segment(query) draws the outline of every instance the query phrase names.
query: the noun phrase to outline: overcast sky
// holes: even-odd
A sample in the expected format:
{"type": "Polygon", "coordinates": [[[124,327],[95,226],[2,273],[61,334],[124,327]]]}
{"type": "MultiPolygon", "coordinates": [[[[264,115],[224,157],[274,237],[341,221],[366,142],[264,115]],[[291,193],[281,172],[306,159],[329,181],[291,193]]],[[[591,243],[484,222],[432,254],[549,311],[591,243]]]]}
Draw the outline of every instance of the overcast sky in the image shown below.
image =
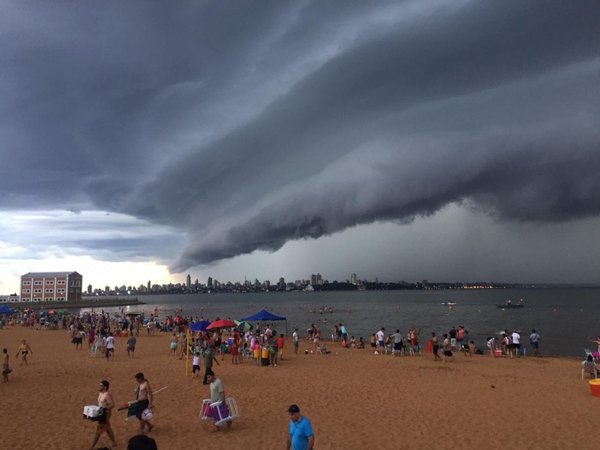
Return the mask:
{"type": "Polygon", "coordinates": [[[490,280],[512,282],[600,283],[600,4],[595,1],[554,2],[402,1],[121,2],[24,1],[0,2],[0,294],[18,290],[18,276],[28,271],[78,270],[94,287],[183,280],[187,272],[204,283],[209,275],[222,280],[304,279],[317,272],[331,280],[347,280],[354,271],[361,279],[400,280],[490,280]]]}

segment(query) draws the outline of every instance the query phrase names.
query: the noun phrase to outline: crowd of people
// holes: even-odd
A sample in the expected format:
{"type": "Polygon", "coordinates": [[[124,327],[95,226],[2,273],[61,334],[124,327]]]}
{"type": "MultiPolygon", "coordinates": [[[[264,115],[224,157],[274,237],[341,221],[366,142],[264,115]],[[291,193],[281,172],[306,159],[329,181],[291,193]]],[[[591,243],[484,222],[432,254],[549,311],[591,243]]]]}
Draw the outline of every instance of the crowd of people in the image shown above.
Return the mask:
{"type": "MultiPolygon", "coordinates": [[[[227,359],[234,365],[248,362],[275,367],[283,361],[287,351],[285,335],[276,331],[270,324],[258,324],[254,327],[240,328],[236,327],[190,332],[189,325],[196,321],[178,314],[168,316],[162,322],[152,313],[146,321],[142,315],[111,315],[102,311],[73,315],[58,315],[54,319],[57,325],[67,330],[72,344],[78,352],[86,344],[92,355],[101,355],[110,361],[114,357],[115,347],[115,336],[126,336],[126,350],[129,358],[134,358],[137,340],[141,333],[152,336],[157,330],[170,333],[169,350],[173,356],[191,365],[192,378],[200,378],[203,369],[203,384],[209,386],[211,403],[224,402],[226,398],[223,382],[215,375],[214,366],[223,363],[227,359]]],[[[421,355],[421,329],[411,328],[404,334],[398,329],[389,333],[382,327],[371,335],[370,348],[374,355],[415,356],[421,355]]],[[[452,361],[456,352],[463,352],[467,357],[482,352],[477,349],[473,340],[469,339],[469,331],[463,326],[456,326],[438,336],[434,331],[426,342],[426,349],[436,361],[452,361]]],[[[144,413],[153,409],[153,390],[142,372],[135,374],[137,384],[135,404],[135,415],[140,424],[140,436],[145,436],[152,431],[151,415],[144,413]]],[[[291,405],[288,411],[291,420],[288,436],[288,448],[311,448],[314,443],[314,436],[309,420],[300,415],[298,405],[291,405]],[[299,441],[303,447],[295,447],[299,441]]],[[[101,435],[106,434],[114,446],[116,439],[110,424],[111,412],[116,405],[109,390],[110,384],[108,380],[102,380],[99,385],[98,404],[105,413],[97,425],[91,448],[95,447],[101,435]]],[[[497,350],[510,358],[525,355],[523,340],[518,330],[509,333],[506,329],[499,338],[491,337],[486,341],[490,356],[497,356],[497,350]]],[[[362,336],[357,339],[349,334],[347,325],[340,323],[333,325],[330,339],[343,348],[354,349],[363,349],[368,347],[362,336]]],[[[307,342],[305,353],[330,353],[322,337],[322,330],[312,323],[306,330],[305,338],[307,342]]],[[[23,366],[28,364],[27,358],[33,353],[30,345],[23,339],[15,355],[23,366]]],[[[533,329],[528,338],[534,355],[539,355],[540,335],[533,329]]],[[[26,326],[44,326],[44,317],[31,312],[26,319],[26,326]]],[[[3,381],[7,381],[10,373],[9,352],[3,349],[3,381]]],[[[294,355],[298,354],[300,342],[299,329],[294,329],[291,340],[294,355]]],[[[599,373],[594,367],[594,377],[599,373]]],[[[597,342],[600,352],[600,336],[597,342]]],[[[221,427],[215,424],[215,431],[221,427]]],[[[231,427],[231,420],[226,426],[231,427]]]]}

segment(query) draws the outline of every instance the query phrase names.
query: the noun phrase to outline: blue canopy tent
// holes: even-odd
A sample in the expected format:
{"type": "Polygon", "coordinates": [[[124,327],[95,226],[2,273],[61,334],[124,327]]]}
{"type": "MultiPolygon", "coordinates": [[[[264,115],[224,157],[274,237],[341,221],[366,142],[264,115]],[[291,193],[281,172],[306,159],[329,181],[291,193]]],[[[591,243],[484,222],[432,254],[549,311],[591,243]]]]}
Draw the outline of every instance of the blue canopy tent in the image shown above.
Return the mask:
{"type": "Polygon", "coordinates": [[[209,321],[201,321],[197,322],[194,322],[190,325],[189,329],[194,332],[201,331],[205,331],[208,326],[211,322],[209,321]]]}
{"type": "Polygon", "coordinates": [[[286,333],[287,336],[287,321],[286,317],[278,316],[264,309],[258,312],[251,316],[240,319],[240,321],[251,322],[262,322],[285,321],[286,333]]]}
{"type": "Polygon", "coordinates": [[[0,314],[12,314],[16,312],[13,309],[6,305],[0,305],[0,314]]]}

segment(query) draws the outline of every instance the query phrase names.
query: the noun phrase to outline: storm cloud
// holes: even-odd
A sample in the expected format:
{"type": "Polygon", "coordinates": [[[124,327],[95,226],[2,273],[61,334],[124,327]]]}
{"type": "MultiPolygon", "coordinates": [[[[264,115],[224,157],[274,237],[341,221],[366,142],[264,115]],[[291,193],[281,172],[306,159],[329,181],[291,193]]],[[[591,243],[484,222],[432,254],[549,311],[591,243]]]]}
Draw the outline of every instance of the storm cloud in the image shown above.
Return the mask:
{"type": "MultiPolygon", "coordinates": [[[[178,230],[186,238],[171,266],[175,272],[260,250],[275,251],[290,241],[318,238],[361,225],[383,222],[409,223],[417,217],[432,215],[454,202],[488,214],[499,222],[552,223],[597,217],[600,213],[600,54],[599,39],[600,7],[597,2],[479,2],[473,1],[310,2],[188,3],[105,2],[93,6],[74,3],[20,2],[3,6],[1,25],[0,119],[0,209],[63,209],[112,211],[178,230]]],[[[127,236],[123,242],[106,241],[106,245],[123,245],[131,256],[150,241],[127,236]]],[[[98,245],[81,239],[81,245],[94,251],[98,245]]]]}

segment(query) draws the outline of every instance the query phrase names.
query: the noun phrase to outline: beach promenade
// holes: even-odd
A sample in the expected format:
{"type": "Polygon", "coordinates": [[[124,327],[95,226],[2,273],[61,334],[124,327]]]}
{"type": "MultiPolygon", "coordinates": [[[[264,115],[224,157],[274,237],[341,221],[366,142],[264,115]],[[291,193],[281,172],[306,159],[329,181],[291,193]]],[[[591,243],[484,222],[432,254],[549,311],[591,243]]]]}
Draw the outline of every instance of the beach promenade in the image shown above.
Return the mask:
{"type": "MultiPolygon", "coordinates": [[[[306,341],[301,341],[299,355],[293,355],[290,342],[283,360],[277,367],[258,367],[251,361],[232,366],[230,356],[213,368],[225,386],[225,392],[237,400],[241,414],[229,431],[211,432],[212,426],[198,418],[202,399],[210,397],[208,386],[184,373],[184,362],[169,352],[170,333],[140,334],[134,360],[127,357],[124,338],[117,338],[114,360],[91,356],[85,341],[83,350],[76,351],[67,331],[46,331],[16,326],[0,330],[0,347],[9,349],[12,372],[8,383],[0,384],[1,449],[89,449],[96,425],[82,418],[83,405],[96,403],[99,381],[107,378],[117,406],[134,399],[135,373],[142,371],[155,390],[169,386],[155,396],[155,428],[151,433],[161,450],[213,448],[282,449],[285,445],[288,422],[287,406],[295,402],[312,422],[318,449],[435,449],[452,448],[475,449],[584,449],[596,447],[594,429],[600,398],[592,397],[586,381],[581,381],[579,359],[541,358],[498,359],[477,355],[470,358],[457,354],[453,363],[434,362],[430,354],[417,357],[396,357],[372,354],[369,349],[344,349],[338,344],[328,343],[332,354],[304,354],[304,348],[311,348],[306,341]],[[19,366],[15,354],[21,339],[26,339],[33,349],[28,366],[19,366]]],[[[125,413],[114,410],[111,423],[121,449],[139,427],[136,420],[125,421],[125,413]]],[[[96,447],[111,446],[104,434],[96,447]]]]}

